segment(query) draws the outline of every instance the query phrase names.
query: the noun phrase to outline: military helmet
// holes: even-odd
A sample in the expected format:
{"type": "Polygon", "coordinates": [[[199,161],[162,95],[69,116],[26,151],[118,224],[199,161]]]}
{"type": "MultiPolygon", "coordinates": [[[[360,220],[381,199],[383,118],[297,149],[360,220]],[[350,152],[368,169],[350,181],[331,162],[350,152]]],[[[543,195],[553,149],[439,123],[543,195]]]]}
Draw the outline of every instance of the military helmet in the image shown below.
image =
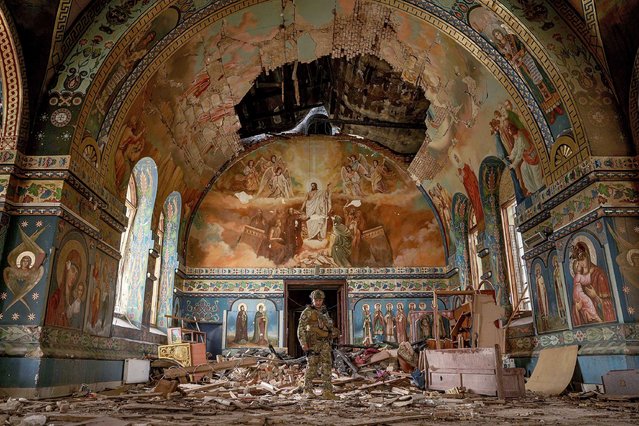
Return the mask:
{"type": "Polygon", "coordinates": [[[311,291],[310,297],[312,300],[319,299],[325,299],[325,295],[323,291],[318,289],[317,289],[312,292],[311,291]]]}

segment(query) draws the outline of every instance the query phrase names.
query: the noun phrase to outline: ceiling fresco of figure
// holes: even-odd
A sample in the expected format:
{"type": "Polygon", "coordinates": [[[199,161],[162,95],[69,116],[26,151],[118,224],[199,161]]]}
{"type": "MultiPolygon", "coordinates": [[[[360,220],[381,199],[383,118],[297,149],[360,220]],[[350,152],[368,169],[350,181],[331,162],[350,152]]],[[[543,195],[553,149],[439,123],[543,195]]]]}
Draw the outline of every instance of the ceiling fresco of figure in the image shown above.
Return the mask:
{"type": "Polygon", "coordinates": [[[342,267],[439,266],[445,264],[442,236],[431,208],[403,169],[392,159],[371,149],[354,138],[313,135],[287,138],[277,138],[244,156],[218,178],[198,209],[189,236],[187,262],[192,267],[342,267]]]}
{"type": "MultiPolygon", "coordinates": [[[[483,157],[500,153],[511,164],[523,198],[544,186],[542,165],[547,155],[537,127],[525,124],[531,122],[530,110],[517,108],[522,100],[512,98],[504,86],[472,55],[441,31],[407,13],[378,4],[359,2],[337,2],[336,19],[331,10],[320,10],[310,2],[300,1],[280,15],[281,9],[270,2],[260,3],[216,21],[191,36],[188,42],[182,44],[148,81],[133,99],[115,144],[99,145],[108,160],[104,163],[109,169],[107,187],[120,194],[125,190],[131,168],[140,157],[151,156],[158,165],[159,187],[167,194],[158,194],[159,200],[175,189],[183,193],[185,219],[190,216],[201,190],[227,159],[240,149],[238,133],[241,124],[234,108],[251,89],[254,81],[263,71],[277,70],[280,65],[313,60],[327,55],[352,61],[360,60],[354,49],[378,58],[403,81],[404,86],[417,86],[430,103],[422,102],[427,130],[428,151],[437,159],[425,184],[429,188],[436,181],[449,193],[475,191],[476,186],[469,175],[476,174],[483,157]],[[378,28],[378,39],[361,39],[361,33],[378,28]],[[280,32],[282,22],[296,33],[280,32]],[[501,131],[495,129],[494,119],[499,121],[501,131]]],[[[367,102],[347,93],[339,101],[355,111],[367,102]]],[[[400,153],[404,144],[416,144],[401,137],[386,138],[381,141],[400,153]]],[[[358,67],[345,67],[341,72],[357,72],[358,67]]],[[[346,79],[344,85],[357,84],[356,79],[346,79]]],[[[362,74],[359,84],[367,86],[366,76],[362,74]]]]}

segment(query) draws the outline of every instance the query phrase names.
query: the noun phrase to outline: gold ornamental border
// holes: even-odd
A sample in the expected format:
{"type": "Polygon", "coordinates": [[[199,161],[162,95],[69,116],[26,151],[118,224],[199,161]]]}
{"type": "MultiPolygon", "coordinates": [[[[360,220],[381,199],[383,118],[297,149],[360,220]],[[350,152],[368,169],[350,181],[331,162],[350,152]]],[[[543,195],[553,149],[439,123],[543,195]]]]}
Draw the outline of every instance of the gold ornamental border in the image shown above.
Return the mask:
{"type": "Polygon", "coordinates": [[[0,116],[0,150],[12,150],[17,149],[19,139],[27,128],[25,122],[27,107],[24,103],[26,96],[24,95],[26,82],[23,65],[23,58],[16,31],[11,19],[11,15],[3,2],[0,3],[0,82],[3,86],[2,91],[4,99],[3,105],[4,109],[3,116],[0,116]]]}
{"type": "MultiPolygon", "coordinates": [[[[537,123],[522,96],[501,68],[480,48],[470,39],[450,24],[434,16],[429,12],[400,0],[371,0],[409,14],[429,24],[446,34],[464,48],[474,57],[483,64],[513,99],[532,135],[536,147],[542,158],[542,169],[547,181],[551,181],[550,176],[550,163],[547,150],[537,123]]],[[[101,162],[100,173],[105,174],[108,167],[108,160],[116,142],[116,137],[121,133],[125,118],[138,95],[161,66],[178,50],[191,40],[193,36],[222,19],[245,8],[264,2],[269,0],[246,0],[225,7],[212,13],[199,21],[166,46],[146,69],[142,73],[128,92],[114,120],[108,135],[108,141],[103,153],[101,162]]]]}

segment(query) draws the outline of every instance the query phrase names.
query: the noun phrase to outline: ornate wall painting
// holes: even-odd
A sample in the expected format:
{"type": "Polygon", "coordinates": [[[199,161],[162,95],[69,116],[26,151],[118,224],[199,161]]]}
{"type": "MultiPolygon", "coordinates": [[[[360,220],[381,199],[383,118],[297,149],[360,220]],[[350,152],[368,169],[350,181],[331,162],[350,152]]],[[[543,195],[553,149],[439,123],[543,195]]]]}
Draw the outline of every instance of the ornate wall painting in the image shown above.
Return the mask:
{"type": "Polygon", "coordinates": [[[533,297],[536,329],[540,333],[551,331],[555,331],[567,328],[566,310],[559,311],[557,307],[563,304],[563,294],[558,300],[556,291],[557,291],[554,279],[551,275],[552,269],[547,267],[541,259],[539,257],[532,262],[530,271],[530,283],[533,297]]]}
{"type": "Polygon", "coordinates": [[[161,267],[159,281],[160,285],[159,294],[159,300],[156,324],[161,330],[168,325],[166,315],[170,315],[172,311],[176,269],[179,265],[177,253],[178,247],[178,239],[181,210],[181,195],[177,192],[173,192],[166,200],[164,204],[164,233],[162,245],[161,267]]]}
{"type": "Polygon", "coordinates": [[[121,281],[122,289],[119,293],[118,305],[132,323],[137,326],[141,325],[144,303],[144,293],[146,286],[146,277],[148,262],[148,252],[153,246],[151,227],[153,209],[156,196],[158,176],[157,169],[153,160],[147,157],[139,161],[135,166],[133,172],[136,186],[137,202],[137,207],[134,220],[124,249],[121,281]]]}
{"type": "Polygon", "coordinates": [[[117,282],[118,261],[98,250],[96,251],[94,263],[90,267],[90,287],[87,300],[88,307],[84,327],[84,331],[93,335],[108,337],[110,333],[115,302],[115,294],[117,282]]]}
{"type": "MultiPolygon", "coordinates": [[[[433,312],[432,298],[419,298],[371,298],[361,299],[352,305],[352,310],[350,314],[350,323],[352,324],[351,337],[352,343],[365,345],[384,341],[396,343],[407,341],[412,342],[426,338],[434,337],[433,312]]],[[[440,317],[440,337],[445,337],[449,319],[444,318],[446,306],[442,300],[439,300],[439,308],[444,315],[440,317]]]]}
{"type": "Polygon", "coordinates": [[[639,314],[636,307],[639,307],[639,219],[628,217],[619,217],[606,220],[605,224],[607,232],[610,236],[610,249],[618,285],[621,307],[624,319],[624,322],[636,322],[639,314]]]}
{"type": "Polygon", "coordinates": [[[568,304],[570,311],[573,327],[578,327],[591,324],[605,323],[617,321],[615,297],[611,283],[605,256],[601,243],[591,234],[586,232],[578,232],[569,239],[564,250],[564,275],[567,279],[568,304]]]}
{"type": "Polygon", "coordinates": [[[105,115],[129,74],[148,52],[167,34],[176,26],[180,18],[180,11],[175,8],[168,8],[158,16],[142,31],[138,33],[136,37],[131,40],[121,54],[121,59],[115,62],[115,66],[109,71],[100,90],[87,121],[86,130],[92,137],[97,138],[99,130],[105,115]]]}
{"type": "Polygon", "coordinates": [[[498,157],[502,159],[508,168],[510,176],[513,181],[515,194],[518,204],[522,201],[545,186],[541,166],[541,159],[533,142],[531,134],[525,127],[518,114],[514,109],[511,100],[505,100],[494,112],[494,117],[490,122],[490,130],[495,139],[498,157]]]}
{"type": "Polygon", "coordinates": [[[186,318],[197,318],[198,321],[214,323],[223,323],[223,312],[227,309],[228,301],[223,298],[199,297],[188,297],[182,296],[176,300],[181,301],[179,304],[181,315],[186,318]]]}
{"type": "Polygon", "coordinates": [[[43,248],[52,240],[56,229],[55,220],[45,217],[30,216],[12,218],[21,226],[10,226],[4,240],[7,246],[3,252],[7,255],[2,264],[2,277],[0,281],[0,324],[41,324],[47,297],[46,281],[49,269],[49,257],[43,248]]]}
{"type": "Polygon", "coordinates": [[[187,262],[194,267],[273,267],[428,266],[445,264],[442,237],[433,213],[418,190],[402,170],[389,159],[365,146],[343,137],[339,140],[326,136],[310,136],[276,140],[250,153],[230,167],[215,183],[200,205],[189,236],[187,262]]]}
{"type": "Polygon", "coordinates": [[[509,27],[491,10],[481,5],[470,9],[468,13],[469,25],[479,33],[500,52],[519,74],[523,78],[533,95],[545,114],[548,123],[555,138],[572,127],[565,111],[565,107],[561,100],[560,95],[546,72],[532,55],[526,45],[514,31],[509,27]]]}
{"type": "Polygon", "coordinates": [[[63,237],[54,262],[50,294],[48,300],[46,318],[46,325],[77,329],[82,329],[87,299],[89,270],[87,245],[83,235],[77,231],[71,231],[63,237]]]}
{"type": "Polygon", "coordinates": [[[228,311],[225,312],[226,317],[224,347],[228,348],[251,347],[266,347],[270,344],[276,347],[279,346],[280,338],[280,321],[281,311],[277,310],[275,303],[267,299],[239,299],[234,302],[228,311]]]}
{"type": "MultiPolygon", "coordinates": [[[[116,176],[106,184],[111,188],[122,188],[126,183],[123,167],[143,156],[151,156],[166,171],[160,174],[160,199],[165,198],[162,189],[183,185],[184,218],[190,218],[199,193],[196,188],[207,184],[210,177],[240,146],[234,138],[239,125],[233,106],[250,88],[249,82],[253,81],[263,68],[271,69],[295,58],[296,51],[288,56],[282,53],[279,27],[282,23],[281,4],[270,1],[251,6],[225,18],[224,25],[218,21],[203,29],[178,49],[148,81],[130,107],[123,128],[113,129],[115,147],[108,147],[109,157],[103,164],[116,166],[116,173],[105,172],[105,176],[116,176]]],[[[494,150],[476,130],[483,127],[488,132],[490,110],[509,96],[504,88],[483,65],[447,35],[410,14],[375,2],[347,3],[336,6],[338,22],[345,27],[333,36],[332,14],[317,13],[314,3],[298,2],[294,16],[288,6],[284,13],[285,25],[294,25],[300,35],[289,40],[292,46],[315,44],[315,51],[305,51],[307,62],[330,52],[335,56],[345,56],[340,43],[347,44],[353,37],[347,29],[359,13],[376,19],[387,19],[386,37],[377,45],[362,39],[360,52],[377,56],[402,73],[402,77],[413,85],[419,80],[432,103],[428,118],[429,138],[437,174],[449,163],[451,148],[465,152],[460,161],[477,171],[482,156],[494,150]]],[[[460,191],[460,185],[445,187],[450,194],[460,191]]],[[[372,20],[366,23],[366,31],[371,30],[372,20]]]]}

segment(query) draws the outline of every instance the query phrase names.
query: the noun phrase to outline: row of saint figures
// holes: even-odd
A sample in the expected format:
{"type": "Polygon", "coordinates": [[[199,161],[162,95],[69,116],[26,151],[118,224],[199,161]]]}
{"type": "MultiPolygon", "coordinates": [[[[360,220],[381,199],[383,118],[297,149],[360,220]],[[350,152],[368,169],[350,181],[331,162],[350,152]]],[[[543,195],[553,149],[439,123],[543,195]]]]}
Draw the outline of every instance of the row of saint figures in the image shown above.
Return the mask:
{"type": "Polygon", "coordinates": [[[387,302],[383,313],[381,303],[374,304],[374,313],[370,313],[370,305],[365,303],[362,307],[362,345],[370,345],[381,342],[398,343],[423,341],[427,339],[435,338],[436,328],[441,339],[447,337],[448,321],[441,315],[437,315],[438,327],[434,325],[434,313],[426,308],[426,302],[420,302],[419,306],[415,303],[409,303],[407,313],[403,303],[397,303],[395,307],[393,303],[387,302]]]}

